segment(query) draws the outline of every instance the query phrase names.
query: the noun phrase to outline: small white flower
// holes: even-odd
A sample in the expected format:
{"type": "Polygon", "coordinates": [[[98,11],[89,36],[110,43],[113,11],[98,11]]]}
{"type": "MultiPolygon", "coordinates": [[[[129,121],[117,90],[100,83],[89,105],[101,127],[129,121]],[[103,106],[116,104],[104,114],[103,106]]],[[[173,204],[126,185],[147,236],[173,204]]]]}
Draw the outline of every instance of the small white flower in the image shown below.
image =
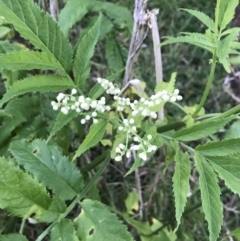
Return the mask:
{"type": "Polygon", "coordinates": [[[83,118],[81,121],[81,124],[85,124],[86,122],[85,118],[84,120],[83,118]]]}
{"type": "Polygon", "coordinates": [[[172,96],[170,99],[170,101],[174,102],[178,99],[174,96],[172,96]]]}
{"type": "Polygon", "coordinates": [[[126,156],[128,158],[132,157],[131,156],[131,152],[129,151],[127,151],[126,156]]]}
{"type": "Polygon", "coordinates": [[[61,110],[62,113],[66,115],[68,113],[68,109],[66,107],[62,107],[61,110]]]}
{"type": "Polygon", "coordinates": [[[163,97],[162,98],[164,101],[168,101],[170,97],[168,96],[170,95],[165,94],[161,96],[163,97]]]}
{"type": "Polygon", "coordinates": [[[155,151],[157,150],[157,146],[153,145],[152,146],[152,150],[155,151]]]}
{"type": "Polygon", "coordinates": [[[179,89],[175,89],[173,93],[175,93],[173,94],[177,96],[179,93],[179,89]]]}
{"type": "Polygon", "coordinates": [[[96,108],[97,104],[97,101],[95,100],[93,100],[90,106],[92,107],[90,108],[96,108]]]}
{"type": "Polygon", "coordinates": [[[121,161],[122,159],[122,157],[120,156],[116,156],[115,159],[115,161],[121,161]]]}
{"type": "Polygon", "coordinates": [[[81,109],[80,108],[76,108],[76,112],[79,113],[81,112],[81,109]]]}
{"type": "Polygon", "coordinates": [[[119,131],[123,131],[124,128],[121,126],[119,126],[118,129],[119,131]]]}
{"type": "Polygon", "coordinates": [[[140,149],[140,146],[138,145],[133,145],[129,148],[132,150],[135,150],[136,151],[140,149]]]}
{"type": "Polygon", "coordinates": [[[129,121],[130,124],[134,124],[134,119],[131,118],[129,121]]]}
{"type": "Polygon", "coordinates": [[[92,112],[92,117],[96,117],[97,116],[97,112],[93,111],[95,112],[92,112]]]}
{"type": "Polygon", "coordinates": [[[131,130],[134,132],[138,131],[137,130],[136,126],[132,126],[131,130]]]}
{"type": "Polygon", "coordinates": [[[57,97],[58,102],[60,102],[65,96],[65,94],[61,93],[59,93],[57,97]]]}
{"type": "Polygon", "coordinates": [[[116,153],[121,153],[122,152],[120,148],[118,147],[116,147],[116,153]]]}
{"type": "Polygon", "coordinates": [[[90,115],[86,115],[85,119],[88,120],[90,120],[91,116],[90,118],[90,115]]]}
{"type": "Polygon", "coordinates": [[[77,90],[76,89],[72,89],[71,94],[71,95],[75,95],[77,92],[77,90]]]}
{"type": "Polygon", "coordinates": [[[153,119],[156,119],[157,118],[157,114],[153,112],[151,112],[150,115],[153,119]]]}
{"type": "Polygon", "coordinates": [[[121,143],[120,145],[119,143],[119,148],[123,149],[121,150],[125,149],[125,145],[121,143]]]}
{"type": "Polygon", "coordinates": [[[149,141],[150,140],[152,139],[152,135],[148,135],[147,137],[149,141]]]}
{"type": "Polygon", "coordinates": [[[135,142],[139,142],[139,137],[137,136],[135,136],[134,139],[135,142]]]}
{"type": "Polygon", "coordinates": [[[93,119],[93,123],[96,124],[98,123],[98,119],[93,119]]]}
{"type": "Polygon", "coordinates": [[[179,95],[175,98],[177,98],[177,100],[181,101],[183,99],[181,95],[179,95]]]}
{"type": "Polygon", "coordinates": [[[139,154],[139,158],[140,158],[145,161],[147,160],[147,157],[145,152],[143,152],[139,154]]]}

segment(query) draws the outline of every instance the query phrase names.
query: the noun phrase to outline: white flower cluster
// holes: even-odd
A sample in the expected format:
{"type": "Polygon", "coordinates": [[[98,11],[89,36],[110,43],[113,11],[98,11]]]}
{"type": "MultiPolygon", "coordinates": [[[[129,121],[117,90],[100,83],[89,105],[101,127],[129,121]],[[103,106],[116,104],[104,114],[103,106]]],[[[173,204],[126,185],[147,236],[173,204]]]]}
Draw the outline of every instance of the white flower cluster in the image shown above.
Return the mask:
{"type": "Polygon", "coordinates": [[[127,132],[129,134],[135,134],[137,130],[136,126],[134,124],[135,122],[133,118],[129,119],[131,120],[125,119],[123,119],[123,125],[120,125],[118,128],[119,131],[127,132]]]}
{"type": "Polygon", "coordinates": [[[104,88],[102,89],[105,89],[107,94],[114,95],[119,95],[121,91],[120,90],[119,88],[113,85],[113,83],[105,79],[99,78],[97,78],[97,82],[104,88]]]}
{"type": "Polygon", "coordinates": [[[130,146],[132,147],[128,148],[123,144],[119,144],[118,148],[117,146],[116,149],[116,154],[115,161],[121,161],[124,155],[126,155],[127,158],[130,158],[132,150],[133,151],[138,151],[139,153],[138,155],[141,160],[146,161],[148,156],[148,153],[150,153],[157,150],[157,146],[151,144],[150,142],[152,139],[152,135],[148,135],[147,138],[147,140],[143,140],[140,136],[136,135],[135,135],[133,139],[133,140],[135,143],[130,146]]]}
{"type": "Polygon", "coordinates": [[[82,124],[85,124],[87,120],[93,119],[93,123],[97,123],[98,121],[97,116],[97,112],[102,112],[109,111],[111,110],[110,106],[106,106],[106,102],[105,97],[101,97],[101,99],[99,100],[93,100],[89,98],[85,98],[84,96],[80,96],[78,97],[74,96],[77,92],[77,90],[72,88],[71,95],[66,94],[62,93],[59,93],[57,97],[57,102],[53,101],[52,100],[51,104],[54,110],[58,110],[60,107],[60,111],[64,114],[67,115],[69,111],[70,110],[74,110],[78,113],[86,111],[90,112],[90,114],[87,114],[81,121],[82,124]]]}

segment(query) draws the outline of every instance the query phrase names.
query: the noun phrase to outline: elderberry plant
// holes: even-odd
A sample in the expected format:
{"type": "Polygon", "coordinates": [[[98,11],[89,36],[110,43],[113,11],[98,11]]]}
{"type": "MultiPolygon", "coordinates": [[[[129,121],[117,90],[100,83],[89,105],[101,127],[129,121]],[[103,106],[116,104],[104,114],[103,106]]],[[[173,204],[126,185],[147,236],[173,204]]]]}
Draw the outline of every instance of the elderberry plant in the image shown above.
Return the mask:
{"type": "MultiPolygon", "coordinates": [[[[136,95],[128,94],[124,86],[120,88],[113,82],[122,79],[123,66],[112,61],[111,51],[117,44],[112,35],[121,27],[130,33],[133,26],[131,13],[127,9],[108,2],[84,0],[79,7],[79,0],[69,0],[59,15],[58,23],[31,0],[0,0],[0,18],[6,24],[12,24],[15,30],[32,44],[21,45],[7,41],[0,41],[0,64],[2,77],[6,78],[5,84],[6,92],[0,101],[0,113],[1,119],[0,134],[0,206],[8,213],[23,220],[18,233],[0,234],[0,240],[10,241],[15,240],[26,241],[27,237],[22,234],[27,220],[48,224],[47,228],[37,237],[36,241],[42,241],[48,234],[51,241],[59,240],[78,241],[82,240],[113,241],[134,241],[133,237],[122,222],[107,206],[88,195],[93,188],[98,178],[106,170],[111,159],[116,161],[116,165],[129,160],[133,161],[127,175],[153,160],[155,151],[163,153],[170,149],[174,155],[175,167],[172,181],[175,205],[176,230],[179,228],[186,204],[190,188],[189,181],[191,169],[195,167],[199,174],[199,183],[203,211],[208,224],[209,240],[214,241],[218,239],[223,218],[218,178],[223,179],[227,188],[240,195],[240,169],[239,154],[240,136],[231,134],[219,141],[217,135],[213,142],[211,136],[237,118],[240,109],[239,105],[221,114],[205,115],[203,109],[213,82],[216,64],[220,63],[228,73],[231,63],[239,63],[239,44],[237,40],[240,28],[226,29],[234,14],[238,1],[234,0],[216,0],[215,21],[200,11],[183,9],[200,20],[207,28],[205,34],[197,33],[185,33],[177,38],[169,37],[161,46],[172,43],[185,42],[204,48],[212,54],[210,72],[204,93],[199,104],[188,111],[175,101],[183,100],[175,86],[176,74],[172,74],[170,81],[157,84],[153,95],[149,96],[143,91],[134,90],[136,95]],[[106,56],[110,68],[114,73],[105,79],[97,77],[97,82],[91,89],[90,66],[96,44],[106,37],[106,56]],[[74,48],[67,37],[68,30],[88,12],[100,14],[91,19],[91,24],[83,31],[74,48]],[[184,111],[185,116],[179,121],[158,118],[158,113],[165,105],[168,101],[184,111]],[[102,153],[87,165],[81,165],[81,161],[88,150],[102,144],[106,135],[108,146],[99,148],[102,153]],[[69,218],[72,211],[76,210],[76,205],[80,210],[73,219],[69,218]],[[75,142],[71,143],[70,135],[76,135],[75,142]]],[[[127,212],[112,209],[127,223],[136,229],[137,238],[146,241],[167,239],[176,241],[178,234],[166,228],[169,223],[163,225],[158,220],[153,219],[154,226],[135,218],[127,206],[127,212]]],[[[235,121],[234,128],[240,123],[235,121]]]]}

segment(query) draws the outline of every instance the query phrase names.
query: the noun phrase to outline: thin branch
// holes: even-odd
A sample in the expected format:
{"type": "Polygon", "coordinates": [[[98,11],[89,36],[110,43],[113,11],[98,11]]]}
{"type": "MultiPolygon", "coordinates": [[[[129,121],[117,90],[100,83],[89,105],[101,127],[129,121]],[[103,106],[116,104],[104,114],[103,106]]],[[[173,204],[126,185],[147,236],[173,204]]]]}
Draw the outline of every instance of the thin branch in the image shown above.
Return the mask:
{"type": "Polygon", "coordinates": [[[134,23],[132,35],[130,44],[128,57],[127,60],[125,69],[125,73],[123,81],[123,87],[125,86],[132,77],[133,73],[133,66],[135,62],[135,57],[142,44],[145,37],[146,37],[144,25],[146,25],[146,7],[147,1],[145,0],[135,0],[135,7],[133,17],[134,15],[134,23]]]}
{"type": "MultiPolygon", "coordinates": [[[[160,39],[157,21],[157,16],[159,12],[159,9],[153,9],[152,11],[148,12],[148,16],[150,21],[150,27],[152,31],[153,49],[154,49],[155,65],[156,81],[156,85],[157,84],[162,81],[163,81],[163,74],[162,57],[160,45],[160,39]]],[[[164,109],[162,108],[158,113],[158,119],[163,120],[164,118],[164,109]]]]}

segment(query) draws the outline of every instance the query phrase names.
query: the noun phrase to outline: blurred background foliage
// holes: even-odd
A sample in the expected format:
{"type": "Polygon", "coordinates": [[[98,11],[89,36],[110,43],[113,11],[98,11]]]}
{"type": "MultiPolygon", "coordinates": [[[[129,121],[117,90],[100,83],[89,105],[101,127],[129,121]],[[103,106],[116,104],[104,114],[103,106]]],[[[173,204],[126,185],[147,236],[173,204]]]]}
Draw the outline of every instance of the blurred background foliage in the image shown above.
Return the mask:
{"type": "MultiPolygon", "coordinates": [[[[200,194],[198,188],[198,176],[194,170],[191,175],[191,188],[185,214],[181,225],[175,235],[168,233],[175,228],[174,202],[172,190],[172,179],[174,168],[173,158],[175,150],[167,148],[164,153],[160,152],[136,173],[126,177],[124,175],[132,163],[119,163],[111,162],[106,172],[91,190],[88,195],[89,198],[100,200],[119,212],[120,216],[128,223],[128,219],[123,215],[127,213],[136,220],[159,227],[163,227],[167,234],[160,241],[176,240],[181,241],[195,240],[200,241],[208,241],[208,235],[207,226],[201,209],[200,194]],[[139,205],[143,209],[139,211],[139,205]]],[[[51,111],[50,100],[55,98],[55,94],[34,94],[17,99],[18,105],[26,105],[26,113],[18,113],[16,107],[16,100],[11,101],[5,109],[6,113],[0,113],[0,154],[5,156],[9,155],[7,151],[8,143],[14,139],[27,138],[31,140],[35,138],[46,138],[56,117],[56,112],[51,111]]],[[[169,81],[171,74],[177,71],[177,85],[183,98],[181,105],[190,107],[199,102],[205,87],[210,67],[209,62],[210,55],[205,51],[196,47],[183,44],[165,45],[162,50],[164,81],[169,81]]],[[[105,77],[123,68],[127,57],[131,34],[130,29],[133,23],[120,20],[122,12],[110,14],[113,9],[107,9],[104,13],[103,23],[104,22],[92,62],[91,79],[85,91],[90,90],[96,77],[105,77]]],[[[157,7],[160,11],[158,17],[158,24],[161,36],[176,36],[183,32],[204,32],[206,28],[196,19],[179,8],[187,8],[201,11],[213,18],[216,1],[196,0],[150,0],[148,4],[149,11],[157,7]]],[[[154,59],[151,35],[150,31],[140,51],[134,72],[135,77],[146,83],[146,93],[152,93],[155,85],[154,59]]],[[[240,240],[239,230],[235,230],[239,225],[240,202],[239,197],[225,190],[222,199],[224,203],[224,219],[222,231],[219,240],[234,240],[229,234],[234,230],[235,240],[240,240]]],[[[220,64],[215,74],[214,84],[205,108],[205,113],[216,113],[224,111],[237,104],[223,90],[223,81],[226,74],[220,64]]],[[[75,119],[55,136],[52,141],[58,144],[66,155],[76,150],[87,130],[75,119]]],[[[94,23],[99,13],[98,9],[94,9],[86,14],[69,32],[69,37],[73,45],[76,46],[85,33],[94,23]]],[[[0,53],[6,52],[6,41],[10,41],[13,45],[9,51],[32,46],[24,40],[10,26],[6,24],[9,30],[6,34],[0,35],[0,53]]],[[[4,93],[6,88],[17,80],[34,72],[29,73],[22,71],[13,72],[2,70],[0,82],[0,97],[4,93]]],[[[0,232],[7,233],[19,230],[21,222],[18,218],[8,216],[5,211],[0,211],[0,232]]],[[[103,147],[93,149],[77,160],[80,168],[89,164],[102,153],[103,147]]],[[[26,222],[25,233],[30,240],[35,240],[36,236],[45,228],[43,225],[26,222]]],[[[174,105],[167,105],[165,109],[167,119],[176,121],[182,119],[183,115],[174,105]]],[[[132,12],[134,5],[134,0],[112,0],[107,2],[121,6],[132,12]]],[[[155,241],[149,238],[140,238],[139,231],[142,227],[137,224],[130,223],[129,228],[137,240],[155,241]]],[[[45,0],[35,0],[44,10],[49,11],[49,2],[45,0]]],[[[59,11],[63,8],[67,1],[59,0],[59,11]]],[[[93,170],[89,173],[84,173],[87,179],[97,171],[93,170]]],[[[227,130],[222,130],[223,136],[227,130]]],[[[119,78],[119,85],[121,85],[121,78],[119,78]]]]}

